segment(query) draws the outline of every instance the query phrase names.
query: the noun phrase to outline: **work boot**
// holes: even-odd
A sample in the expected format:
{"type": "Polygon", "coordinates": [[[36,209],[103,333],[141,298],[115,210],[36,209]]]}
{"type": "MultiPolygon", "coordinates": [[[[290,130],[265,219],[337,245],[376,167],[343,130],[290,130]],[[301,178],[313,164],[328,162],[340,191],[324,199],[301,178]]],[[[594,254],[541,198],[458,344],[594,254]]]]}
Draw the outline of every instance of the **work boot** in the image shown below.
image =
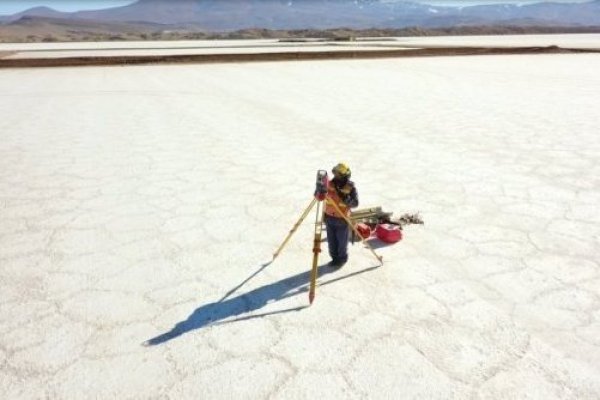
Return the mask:
{"type": "Polygon", "coordinates": [[[346,264],[346,261],[338,260],[333,260],[328,263],[328,266],[335,268],[340,268],[346,264]]]}

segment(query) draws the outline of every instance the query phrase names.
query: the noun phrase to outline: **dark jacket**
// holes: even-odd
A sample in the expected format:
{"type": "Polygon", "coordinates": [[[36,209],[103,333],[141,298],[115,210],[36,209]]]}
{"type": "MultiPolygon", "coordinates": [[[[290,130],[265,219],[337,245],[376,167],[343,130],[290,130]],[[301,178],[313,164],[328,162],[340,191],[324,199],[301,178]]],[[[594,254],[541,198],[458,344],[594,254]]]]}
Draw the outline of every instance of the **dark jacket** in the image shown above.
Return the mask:
{"type": "Polygon", "coordinates": [[[359,204],[358,194],[354,183],[347,179],[342,179],[334,178],[329,184],[333,185],[338,195],[344,204],[350,208],[356,208],[359,204]]]}

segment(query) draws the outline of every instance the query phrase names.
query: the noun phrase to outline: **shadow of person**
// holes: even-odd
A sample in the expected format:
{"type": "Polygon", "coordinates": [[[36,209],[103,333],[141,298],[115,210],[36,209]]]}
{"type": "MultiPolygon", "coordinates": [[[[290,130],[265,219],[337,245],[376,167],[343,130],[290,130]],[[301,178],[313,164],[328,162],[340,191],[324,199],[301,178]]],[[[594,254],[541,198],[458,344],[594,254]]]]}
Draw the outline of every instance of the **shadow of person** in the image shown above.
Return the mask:
{"type": "MultiPolygon", "coordinates": [[[[191,331],[211,325],[221,324],[295,311],[299,311],[309,306],[302,306],[266,313],[243,316],[233,320],[224,321],[229,317],[234,317],[260,309],[269,303],[291,297],[308,291],[308,285],[310,278],[310,270],[267,285],[229,299],[226,297],[242,286],[237,286],[220,300],[216,302],[203,305],[198,308],[185,320],[178,323],[169,331],[143,342],[145,346],[152,346],[164,343],[191,331]]],[[[354,272],[320,284],[322,286],[366,272],[376,269],[378,266],[354,272]]],[[[339,269],[323,265],[318,268],[318,278],[339,270],[339,269]]],[[[265,264],[250,277],[253,277],[269,264],[265,264]]],[[[249,278],[243,282],[248,282],[249,278]]]]}

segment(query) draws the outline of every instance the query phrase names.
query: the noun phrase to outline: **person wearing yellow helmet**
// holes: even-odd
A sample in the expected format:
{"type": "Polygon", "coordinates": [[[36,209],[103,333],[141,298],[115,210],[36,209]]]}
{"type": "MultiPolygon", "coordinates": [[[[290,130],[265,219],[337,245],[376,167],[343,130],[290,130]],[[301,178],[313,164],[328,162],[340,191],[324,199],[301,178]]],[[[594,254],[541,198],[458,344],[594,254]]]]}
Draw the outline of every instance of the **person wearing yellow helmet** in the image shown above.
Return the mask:
{"type": "MultiPolygon", "coordinates": [[[[349,239],[350,228],[341,214],[340,216],[334,206],[327,204],[325,208],[325,221],[327,233],[328,248],[332,260],[329,265],[336,267],[341,267],[347,262],[348,258],[347,248],[349,239]]],[[[334,177],[330,182],[328,189],[328,197],[337,204],[340,210],[346,217],[350,217],[350,209],[359,206],[358,195],[354,182],[350,181],[351,171],[347,164],[343,163],[338,163],[332,170],[334,177]]]]}

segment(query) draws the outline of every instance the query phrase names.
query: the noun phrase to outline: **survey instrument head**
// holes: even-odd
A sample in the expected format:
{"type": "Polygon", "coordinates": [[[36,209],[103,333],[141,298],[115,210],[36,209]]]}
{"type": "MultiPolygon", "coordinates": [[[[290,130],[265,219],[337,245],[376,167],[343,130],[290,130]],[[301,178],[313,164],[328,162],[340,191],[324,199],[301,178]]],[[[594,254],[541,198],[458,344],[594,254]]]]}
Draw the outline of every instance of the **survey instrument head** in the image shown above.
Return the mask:
{"type": "Polygon", "coordinates": [[[323,170],[319,170],[317,173],[316,182],[315,197],[320,201],[324,200],[328,192],[329,180],[327,171],[323,170]]]}

